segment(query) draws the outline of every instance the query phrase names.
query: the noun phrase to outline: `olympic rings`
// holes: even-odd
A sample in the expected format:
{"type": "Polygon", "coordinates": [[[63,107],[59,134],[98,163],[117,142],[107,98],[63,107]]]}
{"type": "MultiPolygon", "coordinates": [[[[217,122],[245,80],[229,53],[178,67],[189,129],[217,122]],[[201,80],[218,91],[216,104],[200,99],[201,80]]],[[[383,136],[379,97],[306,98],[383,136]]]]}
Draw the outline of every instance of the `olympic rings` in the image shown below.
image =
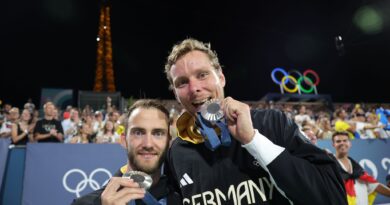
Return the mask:
{"type": "Polygon", "coordinates": [[[272,79],[275,83],[280,85],[282,83],[276,79],[275,74],[275,73],[279,71],[280,72],[282,72],[284,76],[287,76],[288,74],[284,69],[280,68],[276,68],[272,71],[271,75],[272,79]]]}
{"type": "Polygon", "coordinates": [[[301,76],[298,80],[298,85],[300,85],[300,87],[301,91],[305,93],[309,93],[313,92],[314,88],[314,86],[310,86],[312,87],[309,89],[305,89],[302,85],[301,83],[304,78],[306,83],[306,80],[310,82],[311,85],[314,85],[312,80],[306,76],[301,76]]]}
{"type": "Polygon", "coordinates": [[[290,93],[300,92],[307,93],[312,93],[313,91],[317,92],[316,90],[316,86],[318,86],[320,81],[320,79],[318,75],[314,70],[310,69],[304,70],[303,74],[297,70],[291,70],[287,73],[283,68],[277,67],[272,70],[271,75],[272,81],[281,86],[281,93],[284,90],[290,93]],[[279,72],[283,74],[281,81],[277,80],[276,73],[279,72]],[[311,88],[305,89],[307,88],[303,87],[303,82],[305,82],[311,88]],[[287,85],[289,82],[295,86],[293,88],[289,88],[287,85]],[[314,80],[308,77],[310,73],[313,77],[314,75],[314,80]],[[296,76],[296,77],[292,75],[293,74],[297,75],[296,76]]]}
{"type": "Polygon", "coordinates": [[[313,75],[316,79],[316,83],[314,83],[314,86],[318,86],[318,85],[320,81],[320,79],[317,73],[314,71],[310,69],[309,69],[305,71],[304,71],[303,75],[306,76],[308,75],[306,74],[310,74],[309,73],[313,75]]]}
{"type": "Polygon", "coordinates": [[[62,180],[64,188],[69,192],[74,193],[76,194],[77,198],[80,197],[80,193],[89,185],[93,190],[97,190],[98,189],[108,182],[109,180],[112,176],[110,172],[106,169],[102,168],[98,168],[91,172],[89,176],[83,171],[79,169],[72,169],[66,172],[62,180]],[[68,178],[71,173],[78,173],[82,176],[82,180],[78,182],[75,188],[70,188],[68,185],[68,178]],[[102,172],[106,174],[107,175],[107,179],[100,185],[94,178],[93,180],[94,175],[98,172],[102,172]]]}
{"type": "Polygon", "coordinates": [[[294,93],[298,90],[298,86],[297,81],[293,76],[289,75],[285,76],[282,79],[282,85],[283,87],[287,92],[294,93]],[[289,80],[287,79],[291,79],[295,85],[296,86],[292,89],[288,88],[285,81],[289,80]]]}

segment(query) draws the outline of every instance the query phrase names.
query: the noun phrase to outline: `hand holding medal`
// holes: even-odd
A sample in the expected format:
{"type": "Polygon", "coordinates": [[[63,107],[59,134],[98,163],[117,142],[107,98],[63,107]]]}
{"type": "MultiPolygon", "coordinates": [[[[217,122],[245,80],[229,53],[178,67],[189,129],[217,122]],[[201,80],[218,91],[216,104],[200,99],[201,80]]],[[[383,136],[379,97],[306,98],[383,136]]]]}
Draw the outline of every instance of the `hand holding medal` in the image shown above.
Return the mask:
{"type": "Polygon", "coordinates": [[[146,189],[144,190],[148,190],[151,186],[153,182],[151,176],[145,173],[140,171],[135,171],[131,170],[123,174],[122,178],[126,178],[131,179],[135,182],[139,184],[140,187],[146,189]]]}
{"type": "Polygon", "coordinates": [[[229,146],[231,142],[231,138],[225,121],[224,115],[220,101],[216,99],[212,99],[212,100],[205,102],[201,107],[196,117],[197,122],[200,128],[200,132],[205,139],[205,144],[209,149],[213,151],[217,149],[221,145],[225,146],[229,146]],[[214,126],[217,126],[221,131],[221,136],[219,137],[215,131],[214,126]]]}
{"type": "MultiPolygon", "coordinates": [[[[160,202],[156,199],[156,198],[147,191],[151,186],[153,182],[153,180],[150,175],[140,171],[135,171],[131,170],[123,174],[122,178],[126,178],[131,179],[135,182],[139,184],[140,188],[144,188],[146,190],[144,198],[142,200],[145,204],[150,205],[158,205],[165,204],[160,202]]],[[[129,205],[135,205],[135,203],[134,201],[130,201],[129,205]]]]}

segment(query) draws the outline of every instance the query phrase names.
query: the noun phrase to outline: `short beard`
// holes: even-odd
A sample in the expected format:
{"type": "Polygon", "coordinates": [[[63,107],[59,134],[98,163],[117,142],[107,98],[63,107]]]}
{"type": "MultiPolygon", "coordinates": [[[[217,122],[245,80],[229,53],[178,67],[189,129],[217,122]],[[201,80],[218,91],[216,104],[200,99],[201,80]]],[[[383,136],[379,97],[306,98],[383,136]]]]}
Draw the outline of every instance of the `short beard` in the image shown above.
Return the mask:
{"type": "Polygon", "coordinates": [[[151,167],[144,167],[135,160],[135,153],[131,152],[128,152],[128,156],[129,162],[130,167],[135,171],[141,171],[145,173],[150,175],[154,175],[161,167],[161,166],[164,161],[165,160],[168,148],[168,143],[167,145],[162,153],[155,166],[151,167]]]}

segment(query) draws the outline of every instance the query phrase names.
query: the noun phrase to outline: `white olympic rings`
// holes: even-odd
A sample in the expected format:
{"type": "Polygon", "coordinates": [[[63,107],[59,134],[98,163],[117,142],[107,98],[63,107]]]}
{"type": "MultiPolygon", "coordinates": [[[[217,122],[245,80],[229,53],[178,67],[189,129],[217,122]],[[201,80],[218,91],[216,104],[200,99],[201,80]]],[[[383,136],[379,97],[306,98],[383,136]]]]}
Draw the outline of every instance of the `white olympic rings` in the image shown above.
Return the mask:
{"type": "Polygon", "coordinates": [[[82,170],[80,169],[72,169],[66,172],[63,178],[62,182],[64,187],[68,192],[76,194],[77,198],[80,197],[80,193],[89,185],[93,190],[97,190],[103,186],[109,181],[112,176],[112,174],[106,169],[102,168],[98,168],[91,172],[89,176],[82,170]],[[68,177],[73,173],[78,173],[84,178],[79,182],[78,182],[75,188],[70,188],[68,185],[68,177]],[[100,185],[94,178],[93,180],[94,175],[99,172],[102,172],[107,174],[108,178],[100,185]]]}

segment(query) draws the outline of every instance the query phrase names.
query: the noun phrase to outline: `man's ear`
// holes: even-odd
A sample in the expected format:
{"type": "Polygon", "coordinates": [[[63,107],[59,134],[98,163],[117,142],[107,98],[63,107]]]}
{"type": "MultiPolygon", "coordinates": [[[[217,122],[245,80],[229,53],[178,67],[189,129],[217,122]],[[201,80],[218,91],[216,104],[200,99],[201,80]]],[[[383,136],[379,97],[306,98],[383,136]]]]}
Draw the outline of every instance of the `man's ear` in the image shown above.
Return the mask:
{"type": "Polygon", "coordinates": [[[120,139],[121,139],[120,142],[121,146],[125,148],[126,150],[127,148],[126,134],[127,134],[125,130],[125,132],[121,134],[120,139]]]}
{"type": "Polygon", "coordinates": [[[225,77],[221,69],[220,71],[219,69],[218,73],[218,77],[220,81],[221,86],[224,87],[225,87],[226,82],[225,77]]]}
{"type": "Polygon", "coordinates": [[[176,99],[179,104],[181,104],[180,99],[179,100],[177,93],[176,95],[176,90],[173,88],[172,90],[176,99]]]}

